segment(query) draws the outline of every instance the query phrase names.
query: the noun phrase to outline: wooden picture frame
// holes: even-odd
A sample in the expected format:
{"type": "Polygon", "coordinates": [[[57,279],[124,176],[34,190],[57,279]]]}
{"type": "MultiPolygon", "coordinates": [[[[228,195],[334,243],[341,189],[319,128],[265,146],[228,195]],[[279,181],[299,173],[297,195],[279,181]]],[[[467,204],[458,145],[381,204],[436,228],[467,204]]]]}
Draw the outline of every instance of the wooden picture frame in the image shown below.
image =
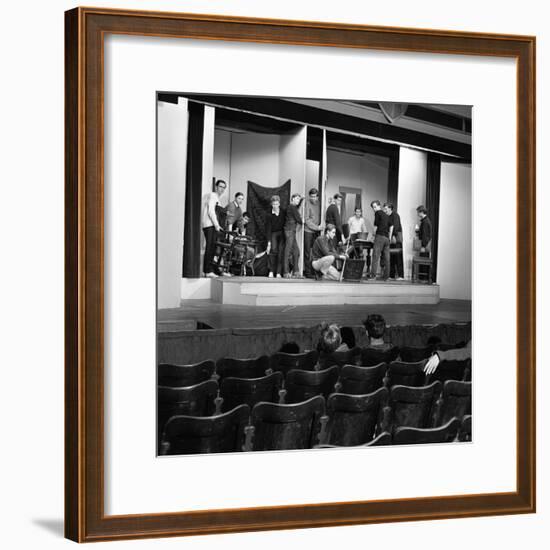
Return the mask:
{"type": "Polygon", "coordinates": [[[535,110],[535,37],[355,25],[93,8],[77,8],[66,13],[65,58],[66,151],[65,268],[65,535],[78,542],[313,527],[524,513],[535,512],[535,110]],[[517,60],[517,222],[522,231],[517,234],[517,486],[514,492],[370,501],[338,502],[284,506],[119,516],[104,515],[104,279],[103,160],[104,36],[110,33],[148,36],[335,47],[507,57],[517,60]]]}

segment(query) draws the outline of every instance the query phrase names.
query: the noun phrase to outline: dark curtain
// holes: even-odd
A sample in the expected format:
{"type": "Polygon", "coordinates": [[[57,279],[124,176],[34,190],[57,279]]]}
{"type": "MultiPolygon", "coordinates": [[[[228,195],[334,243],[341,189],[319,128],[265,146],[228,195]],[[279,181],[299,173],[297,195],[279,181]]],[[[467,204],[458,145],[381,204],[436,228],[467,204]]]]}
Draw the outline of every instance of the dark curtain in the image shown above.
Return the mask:
{"type": "Polygon", "coordinates": [[[399,167],[399,156],[400,150],[398,146],[391,152],[389,156],[388,177],[388,193],[387,191],[388,202],[394,205],[395,211],[398,211],[398,189],[399,167]]]}
{"type": "Polygon", "coordinates": [[[271,207],[270,200],[273,195],[278,195],[281,200],[281,208],[286,209],[290,201],[290,194],[291,180],[289,180],[281,186],[276,188],[267,188],[250,181],[248,181],[247,196],[247,210],[250,215],[250,219],[247,230],[247,234],[251,235],[257,240],[261,242],[264,249],[267,243],[265,229],[266,219],[271,207]]]}
{"type": "Polygon", "coordinates": [[[427,164],[426,199],[426,207],[428,211],[428,215],[432,224],[432,253],[433,267],[432,272],[433,282],[437,281],[438,240],[439,220],[440,188],[441,162],[441,156],[436,153],[428,153],[427,164]]]}
{"type": "Polygon", "coordinates": [[[200,261],[201,227],[202,203],[202,174],[203,168],[202,164],[204,123],[204,105],[189,102],[188,136],[186,178],[186,189],[184,226],[183,277],[195,278],[200,277],[201,270],[200,261]]]}

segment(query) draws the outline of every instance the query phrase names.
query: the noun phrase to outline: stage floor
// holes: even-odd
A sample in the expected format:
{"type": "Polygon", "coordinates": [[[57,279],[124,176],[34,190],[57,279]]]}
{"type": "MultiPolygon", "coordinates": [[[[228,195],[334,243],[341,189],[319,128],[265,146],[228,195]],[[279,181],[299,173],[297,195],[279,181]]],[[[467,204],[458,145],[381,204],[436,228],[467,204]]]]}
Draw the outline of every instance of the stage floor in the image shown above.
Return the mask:
{"type": "Polygon", "coordinates": [[[289,279],[258,277],[220,277],[211,281],[212,299],[216,302],[228,305],[259,306],[284,306],[361,305],[396,304],[406,305],[415,304],[437,304],[440,300],[438,284],[413,283],[409,280],[397,281],[390,280],[332,281],[305,279],[289,279]]]}
{"type": "Polygon", "coordinates": [[[213,328],[237,328],[287,326],[309,326],[324,322],[335,322],[339,324],[354,325],[361,324],[368,314],[375,313],[383,315],[389,325],[435,324],[444,323],[471,322],[471,301],[442,299],[438,304],[393,304],[357,305],[261,306],[255,307],[217,303],[211,300],[184,300],[180,308],[159,310],[157,319],[159,332],[193,329],[197,322],[202,322],[213,328]]]}

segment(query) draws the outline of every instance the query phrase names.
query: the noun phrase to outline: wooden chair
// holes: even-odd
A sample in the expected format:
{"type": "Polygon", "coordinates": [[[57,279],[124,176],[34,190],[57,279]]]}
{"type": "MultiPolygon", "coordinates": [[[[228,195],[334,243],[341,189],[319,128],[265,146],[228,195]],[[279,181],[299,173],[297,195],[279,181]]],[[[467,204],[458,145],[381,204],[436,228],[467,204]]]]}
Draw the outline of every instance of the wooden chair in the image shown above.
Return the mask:
{"type": "Polygon", "coordinates": [[[432,283],[433,276],[432,275],[433,261],[431,258],[423,256],[417,256],[413,256],[412,269],[412,282],[416,283],[422,281],[420,280],[425,280],[428,284],[432,283]],[[425,271],[421,269],[422,267],[426,268],[425,271]]]}
{"type": "Polygon", "coordinates": [[[245,429],[250,413],[250,408],[246,405],[242,405],[224,414],[208,417],[182,416],[175,416],[170,419],[165,426],[160,447],[160,454],[187,454],[233,452],[242,451],[245,439],[245,429]]]}
{"type": "Polygon", "coordinates": [[[318,443],[321,427],[321,418],[325,412],[325,399],[321,396],[316,396],[302,403],[294,404],[286,404],[258,403],[253,409],[251,415],[251,425],[248,430],[246,446],[246,450],[286,450],[311,448],[318,443]]]}
{"type": "Polygon", "coordinates": [[[305,401],[317,395],[322,395],[326,399],[335,389],[335,385],[338,380],[338,372],[339,370],[337,366],[333,366],[324,370],[318,371],[290,370],[286,376],[285,381],[284,403],[297,403],[305,401]]]}
{"type": "Polygon", "coordinates": [[[348,394],[364,395],[375,391],[384,385],[383,381],[386,374],[387,366],[385,362],[378,365],[370,367],[350,365],[343,366],[341,370],[339,380],[336,388],[338,392],[348,394]]]}
{"type": "Polygon", "coordinates": [[[212,380],[208,380],[192,386],[177,388],[161,386],[157,387],[157,404],[158,408],[157,421],[157,436],[160,441],[163,428],[170,417],[178,415],[201,416],[211,416],[215,411],[215,401],[218,391],[218,385],[216,381],[212,380]]]}
{"type": "Polygon", "coordinates": [[[424,385],[426,377],[424,370],[425,361],[421,361],[413,363],[409,363],[398,361],[394,361],[388,365],[388,368],[386,372],[385,383],[388,387],[396,385],[411,386],[418,387],[424,385]]]}
{"type": "Polygon", "coordinates": [[[391,424],[394,428],[405,426],[420,428],[428,428],[433,427],[434,419],[434,415],[436,411],[436,403],[441,393],[441,383],[437,381],[428,386],[420,387],[413,387],[398,385],[392,387],[390,391],[391,424]]]}
{"type": "Polygon", "coordinates": [[[210,379],[214,373],[215,369],[215,363],[211,360],[207,360],[196,364],[184,365],[168,364],[164,363],[158,365],[157,382],[158,386],[179,387],[191,386],[210,379]]]}
{"type": "Polygon", "coordinates": [[[428,358],[432,355],[433,351],[433,346],[428,346],[426,347],[401,347],[399,351],[399,356],[401,361],[405,362],[410,363],[418,362],[428,358]]]}
{"type": "Polygon", "coordinates": [[[458,436],[458,440],[462,442],[472,442],[472,428],[471,423],[472,415],[464,415],[459,431],[458,436]]]}
{"type": "Polygon", "coordinates": [[[350,395],[339,393],[331,394],[327,401],[326,413],[328,418],[321,443],[342,446],[354,446],[368,443],[373,439],[377,430],[383,432],[389,423],[388,392],[387,388],[381,388],[374,392],[364,395],[350,395]]]}
{"type": "Polygon", "coordinates": [[[249,378],[260,378],[270,373],[270,361],[268,356],[264,355],[256,358],[247,359],[225,358],[219,359],[216,364],[216,376],[221,379],[226,377],[249,378]]]}
{"type": "Polygon", "coordinates": [[[295,369],[306,370],[314,370],[317,364],[319,353],[315,350],[294,354],[281,352],[277,352],[272,355],[270,364],[272,370],[281,372],[285,375],[291,370],[295,369]]]}
{"type": "Polygon", "coordinates": [[[280,392],[283,382],[283,374],[278,371],[263,377],[250,379],[229,377],[222,379],[220,387],[220,396],[222,399],[222,411],[226,412],[242,404],[247,404],[251,409],[256,404],[262,401],[275,403],[279,402],[280,396],[280,392]]]}
{"type": "Polygon", "coordinates": [[[457,418],[452,418],[447,423],[440,427],[424,429],[409,427],[400,427],[395,430],[393,437],[393,443],[397,445],[410,444],[441,443],[448,443],[456,440],[460,422],[457,418]]]}
{"type": "Polygon", "coordinates": [[[438,380],[443,383],[449,380],[466,381],[471,380],[471,358],[459,361],[447,361],[445,360],[440,362],[435,372],[430,375],[427,379],[427,383],[438,380]]]}
{"type": "Polygon", "coordinates": [[[383,432],[367,443],[360,445],[346,446],[327,444],[318,445],[314,446],[315,449],[332,448],[356,448],[360,447],[383,446],[392,445],[392,435],[388,432],[383,432]]]}
{"type": "Polygon", "coordinates": [[[471,414],[471,382],[466,382],[450,380],[443,384],[442,400],[440,409],[438,412],[437,425],[446,424],[451,418],[456,417],[460,422],[465,415],[471,414]]]}
{"type": "Polygon", "coordinates": [[[360,366],[373,366],[377,365],[381,363],[389,363],[395,360],[398,356],[399,352],[399,348],[393,347],[387,350],[378,350],[380,349],[366,347],[361,349],[360,366]]]}

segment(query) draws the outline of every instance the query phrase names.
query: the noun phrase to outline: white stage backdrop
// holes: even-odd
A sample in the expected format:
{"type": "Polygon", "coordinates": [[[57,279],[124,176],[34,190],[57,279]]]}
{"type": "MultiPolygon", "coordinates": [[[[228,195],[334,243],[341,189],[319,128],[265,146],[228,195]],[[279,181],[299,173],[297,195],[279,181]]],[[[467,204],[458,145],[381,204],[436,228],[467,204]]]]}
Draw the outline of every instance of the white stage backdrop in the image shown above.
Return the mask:
{"type": "Polygon", "coordinates": [[[105,185],[106,291],[105,354],[106,514],[121,514],[389,498],[508,491],[515,489],[515,269],[502,269],[495,279],[495,265],[515,265],[509,239],[493,240],[491,247],[482,249],[479,234],[494,234],[495,214],[505,212],[507,233],[515,236],[516,68],[513,60],[476,57],[396,53],[353,50],[107,36],[105,77],[106,173],[105,185]],[[303,451],[155,458],[155,115],[157,90],[171,91],[465,104],[473,104],[473,289],[474,439],[473,444],[312,452],[303,451]],[[487,346],[497,338],[507,346],[487,346]],[[498,371],[498,393],[491,383],[498,371]],[[335,482],[318,484],[319,475],[335,482]],[[262,476],[261,492],[254,481],[262,476]],[[391,472],[390,478],[379,472],[391,472]]]}

